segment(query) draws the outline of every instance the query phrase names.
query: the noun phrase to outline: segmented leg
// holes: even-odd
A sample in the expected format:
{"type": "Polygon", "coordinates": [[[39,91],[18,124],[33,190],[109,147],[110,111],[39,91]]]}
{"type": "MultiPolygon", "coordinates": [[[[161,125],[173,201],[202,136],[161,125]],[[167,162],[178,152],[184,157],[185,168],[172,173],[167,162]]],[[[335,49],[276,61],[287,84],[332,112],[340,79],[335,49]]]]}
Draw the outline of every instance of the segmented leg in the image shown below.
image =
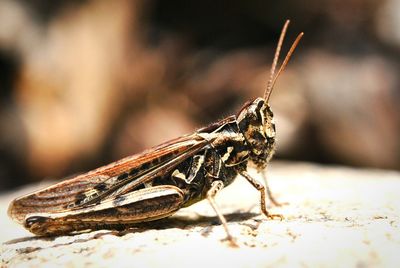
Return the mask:
{"type": "Polygon", "coordinates": [[[67,234],[76,231],[80,231],[88,229],[95,230],[115,226],[155,220],[167,217],[179,209],[182,205],[184,198],[184,194],[179,188],[169,185],[156,186],[139,190],[113,198],[106,199],[98,204],[74,210],[52,213],[46,213],[28,214],[25,221],[25,228],[37,235],[54,235],[67,234]]]}
{"type": "Polygon", "coordinates": [[[230,233],[228,228],[226,219],[220,211],[214,199],[215,195],[224,187],[223,182],[218,180],[219,181],[214,181],[211,186],[207,193],[207,199],[216,213],[224,228],[227,235],[226,239],[230,241],[232,245],[237,246],[235,241],[233,237],[230,233]]]}
{"type": "Polygon", "coordinates": [[[251,177],[247,172],[243,171],[239,174],[241,175],[248,180],[250,184],[260,192],[261,196],[260,203],[261,209],[264,215],[270,219],[279,218],[282,220],[283,218],[283,216],[279,214],[270,214],[267,210],[265,201],[266,199],[266,187],[261,183],[257,180],[251,177]]]}
{"type": "Polygon", "coordinates": [[[289,204],[287,202],[281,203],[276,200],[270,189],[268,182],[267,177],[265,173],[266,172],[262,172],[262,174],[268,198],[274,206],[278,206],[278,207],[289,204]]]}

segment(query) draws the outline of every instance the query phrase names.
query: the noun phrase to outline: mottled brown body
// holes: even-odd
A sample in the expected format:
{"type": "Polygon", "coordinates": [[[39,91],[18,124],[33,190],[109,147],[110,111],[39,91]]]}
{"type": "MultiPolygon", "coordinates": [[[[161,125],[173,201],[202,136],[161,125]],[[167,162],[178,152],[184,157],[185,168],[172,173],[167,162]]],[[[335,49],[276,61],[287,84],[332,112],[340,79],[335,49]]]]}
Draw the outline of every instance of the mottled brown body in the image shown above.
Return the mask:
{"type": "MultiPolygon", "coordinates": [[[[14,200],[10,205],[8,212],[10,216],[30,231],[38,235],[59,235],[88,229],[111,228],[117,225],[126,225],[155,220],[169,216],[178,210],[204,199],[208,199],[220,218],[229,237],[229,233],[225,219],[216,206],[214,199],[216,193],[230,184],[239,174],[247,179],[261,194],[261,209],[266,216],[272,218],[277,215],[270,215],[266,208],[265,199],[270,190],[246,173],[249,164],[253,164],[259,170],[263,170],[273,155],[275,147],[275,126],[271,109],[267,102],[276,78],[274,74],[279,52],[288,23],[287,21],[281,35],[271,72],[271,78],[263,98],[258,98],[245,104],[238,114],[226,118],[190,134],[170,141],[136,155],[131,156],[84,174],[14,200]]],[[[282,70],[302,35],[301,33],[296,40],[278,73],[282,70]]]]}

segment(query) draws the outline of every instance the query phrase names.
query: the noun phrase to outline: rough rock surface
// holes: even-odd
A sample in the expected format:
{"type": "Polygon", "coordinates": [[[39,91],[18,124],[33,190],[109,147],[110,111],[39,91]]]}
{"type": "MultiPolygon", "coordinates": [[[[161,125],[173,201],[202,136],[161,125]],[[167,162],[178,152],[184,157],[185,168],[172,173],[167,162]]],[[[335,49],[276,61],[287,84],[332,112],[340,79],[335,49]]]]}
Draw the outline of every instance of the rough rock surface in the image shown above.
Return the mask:
{"type": "Polygon", "coordinates": [[[271,207],[271,213],[281,213],[285,220],[268,220],[260,214],[258,205],[259,195],[244,179],[238,178],[233,185],[222,191],[217,197],[217,201],[227,218],[230,230],[237,240],[238,247],[233,247],[227,242],[223,240],[225,233],[216,216],[207,202],[202,202],[180,211],[172,218],[147,228],[132,229],[118,235],[107,230],[103,230],[75,235],[52,238],[39,238],[33,236],[7,218],[6,209],[11,199],[32,189],[24,189],[20,192],[1,196],[0,201],[1,228],[0,233],[2,267],[36,267],[40,266],[51,267],[58,265],[69,267],[213,267],[220,265],[231,267],[392,267],[400,265],[400,234],[399,230],[400,218],[400,173],[391,171],[365,170],[337,167],[326,167],[300,163],[283,163],[275,162],[268,171],[271,188],[280,201],[290,203],[282,207],[271,207]]]}

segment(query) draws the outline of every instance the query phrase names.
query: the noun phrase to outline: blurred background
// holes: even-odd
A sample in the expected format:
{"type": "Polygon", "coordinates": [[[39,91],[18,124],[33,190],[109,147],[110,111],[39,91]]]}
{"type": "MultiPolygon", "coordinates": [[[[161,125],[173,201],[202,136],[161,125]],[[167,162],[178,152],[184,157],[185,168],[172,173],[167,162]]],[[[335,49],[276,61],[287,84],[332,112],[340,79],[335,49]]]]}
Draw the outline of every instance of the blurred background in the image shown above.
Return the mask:
{"type": "Polygon", "coordinates": [[[292,20],[283,50],[284,55],[297,34],[304,30],[305,35],[286,70],[280,77],[270,100],[277,121],[278,149],[276,159],[283,159],[400,170],[400,0],[375,0],[243,1],[233,0],[217,1],[124,1],[0,0],[0,191],[44,179],[60,179],[64,176],[89,170],[194,130],[238,111],[245,101],[261,95],[266,85],[275,48],[283,23],[288,18],[292,20]]]}

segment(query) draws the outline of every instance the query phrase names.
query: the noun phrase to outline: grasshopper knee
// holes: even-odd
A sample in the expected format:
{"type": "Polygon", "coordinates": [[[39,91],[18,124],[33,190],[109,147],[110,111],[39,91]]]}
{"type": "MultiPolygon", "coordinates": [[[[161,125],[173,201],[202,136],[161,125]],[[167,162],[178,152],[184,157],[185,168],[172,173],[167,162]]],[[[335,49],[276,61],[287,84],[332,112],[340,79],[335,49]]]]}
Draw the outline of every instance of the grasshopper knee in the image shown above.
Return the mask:
{"type": "Polygon", "coordinates": [[[224,186],[223,182],[218,180],[219,181],[214,181],[211,185],[210,189],[207,192],[207,198],[213,198],[224,186]]]}

